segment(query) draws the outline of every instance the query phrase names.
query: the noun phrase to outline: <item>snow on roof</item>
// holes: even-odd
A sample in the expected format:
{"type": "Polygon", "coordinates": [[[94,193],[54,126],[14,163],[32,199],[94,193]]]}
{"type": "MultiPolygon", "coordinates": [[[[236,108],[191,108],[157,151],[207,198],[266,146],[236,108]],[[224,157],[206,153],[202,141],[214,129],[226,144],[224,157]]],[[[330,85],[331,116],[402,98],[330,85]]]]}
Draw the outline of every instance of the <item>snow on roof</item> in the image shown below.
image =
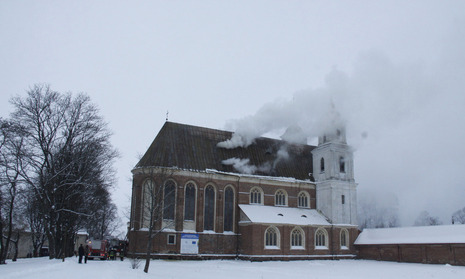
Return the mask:
{"type": "Polygon", "coordinates": [[[215,169],[206,169],[205,172],[208,173],[215,173],[219,174],[236,176],[241,177],[255,178],[258,179],[269,180],[285,182],[298,183],[314,183],[309,179],[303,180],[290,177],[277,177],[260,175],[250,174],[244,174],[229,172],[219,171],[215,169]]]}
{"type": "MultiPolygon", "coordinates": [[[[294,208],[273,206],[253,205],[240,204],[239,206],[242,211],[252,223],[282,224],[305,225],[331,225],[322,214],[320,214],[317,210],[313,209],[294,208]]],[[[248,221],[241,220],[242,224],[243,223],[248,221]]]]}
{"type": "Polygon", "coordinates": [[[451,243],[465,243],[465,225],[447,225],[443,226],[429,226],[407,227],[392,228],[370,229],[364,229],[355,242],[355,244],[361,245],[376,244],[425,244],[432,243],[430,244],[451,243]]]}

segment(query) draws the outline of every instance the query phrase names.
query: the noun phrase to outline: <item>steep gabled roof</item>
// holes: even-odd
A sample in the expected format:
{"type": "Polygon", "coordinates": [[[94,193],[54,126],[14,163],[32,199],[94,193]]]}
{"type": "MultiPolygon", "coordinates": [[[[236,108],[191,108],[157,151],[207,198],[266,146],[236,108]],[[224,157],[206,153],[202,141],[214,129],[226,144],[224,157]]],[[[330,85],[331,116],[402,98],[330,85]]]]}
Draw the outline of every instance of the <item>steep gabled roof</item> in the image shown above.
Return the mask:
{"type": "Polygon", "coordinates": [[[176,167],[182,169],[201,171],[212,169],[224,172],[241,173],[231,165],[221,163],[225,160],[233,158],[244,159],[250,159],[249,164],[257,167],[259,169],[253,174],[277,177],[290,177],[303,180],[310,179],[309,174],[312,170],[312,156],[311,151],[315,146],[296,144],[290,144],[285,141],[261,137],[256,139],[255,143],[245,148],[240,147],[232,149],[228,149],[217,147],[218,143],[232,138],[232,132],[206,128],[170,122],[166,122],[147,151],[135,167],[176,167]],[[277,153],[281,148],[285,148],[289,155],[288,159],[278,159],[277,153]]]}

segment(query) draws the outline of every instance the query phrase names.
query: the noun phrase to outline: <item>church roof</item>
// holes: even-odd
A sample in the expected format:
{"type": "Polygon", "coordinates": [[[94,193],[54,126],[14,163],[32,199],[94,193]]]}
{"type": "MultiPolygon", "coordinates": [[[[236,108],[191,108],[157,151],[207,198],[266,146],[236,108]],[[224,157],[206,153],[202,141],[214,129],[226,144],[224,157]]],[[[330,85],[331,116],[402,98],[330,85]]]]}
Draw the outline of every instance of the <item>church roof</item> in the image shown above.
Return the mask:
{"type": "Polygon", "coordinates": [[[188,170],[203,171],[210,169],[232,173],[240,173],[244,171],[231,164],[225,164],[225,160],[234,158],[244,160],[249,159],[247,166],[253,166],[255,170],[252,174],[276,177],[288,177],[303,180],[310,180],[309,173],[313,171],[311,150],[316,147],[302,144],[291,144],[281,140],[261,137],[256,139],[254,143],[245,148],[239,147],[232,149],[217,147],[217,143],[231,139],[233,132],[219,130],[182,124],[170,122],[166,122],[146,152],[137,164],[135,168],[148,167],[175,167],[188,170]],[[285,159],[278,156],[278,150],[286,150],[289,156],[285,159]]]}
{"type": "Polygon", "coordinates": [[[297,208],[272,206],[254,205],[240,204],[239,207],[246,216],[248,220],[241,220],[241,222],[247,222],[267,224],[284,224],[299,225],[303,226],[308,225],[323,225],[321,226],[331,225],[324,216],[314,209],[297,208]]]}

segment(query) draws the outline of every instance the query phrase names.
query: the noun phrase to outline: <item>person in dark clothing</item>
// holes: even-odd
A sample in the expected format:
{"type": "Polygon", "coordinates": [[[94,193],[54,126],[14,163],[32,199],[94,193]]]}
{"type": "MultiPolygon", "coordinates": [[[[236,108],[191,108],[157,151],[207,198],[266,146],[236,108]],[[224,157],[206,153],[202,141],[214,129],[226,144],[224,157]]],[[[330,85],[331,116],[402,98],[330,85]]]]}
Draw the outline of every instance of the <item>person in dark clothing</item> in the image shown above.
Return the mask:
{"type": "Polygon", "coordinates": [[[90,248],[89,250],[89,245],[86,245],[85,248],[84,262],[87,263],[89,252],[90,248]]]}
{"type": "Polygon", "coordinates": [[[80,244],[80,246],[78,250],[79,259],[78,262],[80,264],[82,263],[82,259],[84,255],[85,251],[84,252],[84,248],[82,244],[80,244]]]}

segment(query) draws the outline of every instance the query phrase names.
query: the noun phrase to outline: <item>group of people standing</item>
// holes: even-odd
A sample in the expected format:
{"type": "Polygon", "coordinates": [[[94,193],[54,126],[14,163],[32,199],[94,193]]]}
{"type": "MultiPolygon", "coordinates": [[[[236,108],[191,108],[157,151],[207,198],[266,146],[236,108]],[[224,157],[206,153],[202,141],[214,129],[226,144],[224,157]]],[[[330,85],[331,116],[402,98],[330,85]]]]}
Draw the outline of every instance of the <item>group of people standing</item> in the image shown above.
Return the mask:
{"type": "Polygon", "coordinates": [[[78,250],[78,254],[79,258],[78,263],[81,264],[83,256],[84,256],[84,263],[87,263],[89,251],[89,246],[87,245],[86,244],[85,249],[81,243],[80,246],[78,250]]]}

